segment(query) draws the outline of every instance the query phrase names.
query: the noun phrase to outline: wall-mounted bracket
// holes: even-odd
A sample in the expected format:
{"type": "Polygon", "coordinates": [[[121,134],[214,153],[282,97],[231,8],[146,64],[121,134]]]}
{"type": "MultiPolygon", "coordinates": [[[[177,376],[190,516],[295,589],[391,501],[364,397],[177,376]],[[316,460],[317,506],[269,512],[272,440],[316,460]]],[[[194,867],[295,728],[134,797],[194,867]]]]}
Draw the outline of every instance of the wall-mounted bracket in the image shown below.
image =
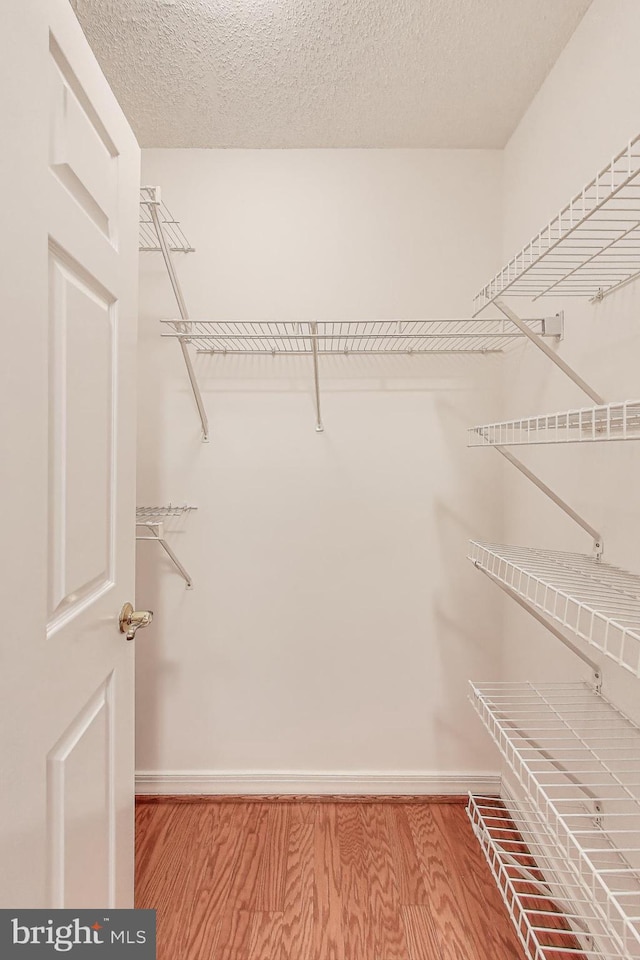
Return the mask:
{"type": "Polygon", "coordinates": [[[190,505],[175,507],[171,505],[164,507],[139,507],[136,512],[136,541],[153,541],[159,543],[185,581],[188,590],[193,588],[192,578],[171,547],[166,541],[164,525],[167,518],[182,516],[198,508],[190,505]]]}
{"type": "Polygon", "coordinates": [[[549,337],[555,337],[558,341],[562,341],[564,338],[564,311],[559,311],[559,312],[548,317],[543,318],[543,335],[549,337]]]}
{"type": "Polygon", "coordinates": [[[506,594],[520,606],[590,668],[592,672],[592,681],[594,690],[601,693],[602,683],[602,667],[588,656],[574,643],[569,639],[542,614],[525,599],[483,567],[475,560],[473,565],[481,571],[506,594]]]}
{"type": "MultiPolygon", "coordinates": [[[[155,232],[160,250],[162,254],[182,321],[189,322],[189,316],[179,280],[174,265],[170,248],[163,223],[159,213],[160,199],[159,188],[146,188],[141,201],[148,209],[151,223],[155,232]]],[[[189,352],[188,341],[180,337],[179,342],[189,380],[201,423],[203,441],[207,442],[209,438],[209,431],[208,420],[201,393],[189,352]]],[[[177,324],[178,332],[186,332],[188,327],[177,324]]]]}
{"type": "MultiPolygon", "coordinates": [[[[526,324],[501,300],[497,299],[495,303],[496,307],[533,343],[573,382],[597,404],[602,406],[606,401],[560,357],[526,324]]],[[[560,338],[563,334],[563,320],[562,325],[560,338]]]]}
{"type": "Polygon", "coordinates": [[[593,538],[593,551],[596,558],[601,559],[604,552],[604,540],[601,534],[579,514],[574,510],[532,471],[508,450],[504,446],[496,445],[495,449],[500,453],[529,480],[593,538]]]}

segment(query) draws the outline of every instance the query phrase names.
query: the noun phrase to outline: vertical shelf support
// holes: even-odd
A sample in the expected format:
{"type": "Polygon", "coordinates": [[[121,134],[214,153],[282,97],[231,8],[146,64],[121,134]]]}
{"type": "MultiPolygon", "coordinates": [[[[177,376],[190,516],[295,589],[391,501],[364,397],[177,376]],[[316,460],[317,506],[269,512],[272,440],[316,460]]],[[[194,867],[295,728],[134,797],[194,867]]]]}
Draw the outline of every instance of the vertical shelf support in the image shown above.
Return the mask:
{"type": "Polygon", "coordinates": [[[316,432],[323,432],[324,430],[321,413],[320,397],[319,374],[318,347],[317,321],[313,321],[310,325],[311,329],[312,350],[313,354],[314,383],[316,414],[316,432]]]}
{"type": "MultiPolygon", "coordinates": [[[[145,200],[154,226],[158,241],[181,317],[184,322],[182,333],[188,333],[189,327],[189,316],[179,280],[158,212],[159,199],[155,188],[154,199],[145,200]]],[[[208,420],[201,394],[186,341],[182,338],[178,338],[194,398],[201,422],[203,441],[207,442],[209,438],[209,431],[208,420]]]]}

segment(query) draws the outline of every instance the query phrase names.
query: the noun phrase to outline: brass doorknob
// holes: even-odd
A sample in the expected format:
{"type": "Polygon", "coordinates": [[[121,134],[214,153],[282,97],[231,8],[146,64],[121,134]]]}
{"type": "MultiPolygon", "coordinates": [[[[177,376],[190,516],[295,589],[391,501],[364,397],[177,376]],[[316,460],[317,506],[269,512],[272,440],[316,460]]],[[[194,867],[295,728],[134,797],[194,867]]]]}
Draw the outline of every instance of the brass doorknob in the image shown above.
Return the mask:
{"type": "Polygon", "coordinates": [[[120,632],[125,633],[127,640],[133,640],[138,629],[146,626],[152,622],[153,618],[153,611],[135,611],[131,603],[126,602],[122,608],[119,619],[120,632]]]}

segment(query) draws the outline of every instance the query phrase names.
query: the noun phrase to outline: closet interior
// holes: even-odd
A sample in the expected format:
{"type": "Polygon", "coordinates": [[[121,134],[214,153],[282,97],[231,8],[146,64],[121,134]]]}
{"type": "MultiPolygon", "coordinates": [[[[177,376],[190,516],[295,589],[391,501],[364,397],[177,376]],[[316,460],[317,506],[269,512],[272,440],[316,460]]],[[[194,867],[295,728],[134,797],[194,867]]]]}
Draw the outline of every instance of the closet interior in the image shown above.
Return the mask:
{"type": "MultiPolygon", "coordinates": [[[[312,384],[316,432],[324,431],[321,402],[323,365],[326,357],[356,358],[371,355],[500,354],[524,343],[537,350],[591,400],[591,405],[468,427],[468,447],[493,447],[579,528],[591,543],[583,552],[505,545],[471,539],[468,556],[472,564],[576,656],[590,675],[586,680],[470,682],[470,700],[505,763],[500,797],[469,794],[467,813],[525,951],[532,960],[570,955],[606,959],[640,957],[640,728],[602,693],[608,660],[640,680],[640,576],[605,561],[605,531],[595,526],[507,448],[525,445],[569,444],[640,439],[640,400],[617,396],[608,401],[563,359],[557,348],[565,335],[563,303],[571,297],[597,304],[611,297],[640,275],[640,136],[628,143],[475,297],[472,315],[461,319],[289,320],[234,320],[191,318],[175,258],[199,254],[162,201],[160,186],[142,188],[139,251],[161,253],[179,315],[160,318],[157,335],[179,345],[202,438],[215,444],[199,379],[199,358],[280,357],[303,358],[312,384]],[[554,308],[545,315],[544,306],[552,296],[554,308]]],[[[145,538],[159,541],[190,588],[192,580],[165,539],[164,526],[172,517],[188,515],[195,506],[139,507],[136,521],[145,538]]]]}

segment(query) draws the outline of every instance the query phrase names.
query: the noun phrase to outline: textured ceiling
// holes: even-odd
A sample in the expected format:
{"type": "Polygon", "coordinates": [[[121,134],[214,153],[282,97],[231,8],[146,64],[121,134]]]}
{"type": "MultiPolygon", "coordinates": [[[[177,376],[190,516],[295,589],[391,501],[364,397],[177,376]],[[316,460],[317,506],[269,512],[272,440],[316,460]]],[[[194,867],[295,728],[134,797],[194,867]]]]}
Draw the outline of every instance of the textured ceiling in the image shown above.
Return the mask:
{"type": "Polygon", "coordinates": [[[87,36],[143,147],[502,147],[592,0],[71,0],[87,36]]]}

